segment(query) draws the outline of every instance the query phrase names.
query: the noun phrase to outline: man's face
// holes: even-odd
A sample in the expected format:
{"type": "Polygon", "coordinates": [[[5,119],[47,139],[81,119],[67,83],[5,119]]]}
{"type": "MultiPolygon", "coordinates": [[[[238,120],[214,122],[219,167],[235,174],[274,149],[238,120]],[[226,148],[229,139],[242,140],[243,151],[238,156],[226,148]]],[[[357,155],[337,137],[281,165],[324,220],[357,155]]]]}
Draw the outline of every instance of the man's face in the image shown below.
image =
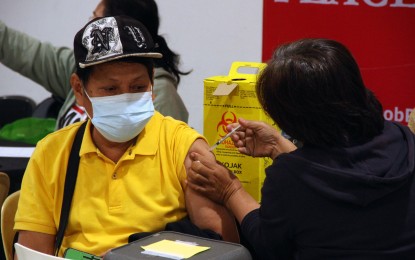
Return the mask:
{"type": "MultiPolygon", "coordinates": [[[[150,77],[145,66],[139,63],[119,62],[110,62],[102,64],[95,65],[93,69],[85,89],[90,97],[99,97],[117,95],[128,93],[146,92],[151,90],[151,82],[150,77]]],[[[89,115],[93,118],[92,104],[86,95],[83,95],[83,104],[89,115]]]]}

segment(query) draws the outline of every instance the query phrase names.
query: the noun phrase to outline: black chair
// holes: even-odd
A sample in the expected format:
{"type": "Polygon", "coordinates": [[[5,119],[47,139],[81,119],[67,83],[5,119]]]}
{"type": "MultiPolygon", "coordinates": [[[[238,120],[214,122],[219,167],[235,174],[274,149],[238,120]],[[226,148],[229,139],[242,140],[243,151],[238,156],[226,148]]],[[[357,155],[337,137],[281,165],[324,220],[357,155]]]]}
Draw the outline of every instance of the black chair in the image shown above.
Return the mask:
{"type": "Polygon", "coordinates": [[[17,95],[11,95],[9,96],[0,96],[0,128],[7,124],[19,119],[27,117],[31,117],[36,104],[31,98],[23,96],[17,95]]]}
{"type": "Polygon", "coordinates": [[[59,111],[63,104],[63,100],[59,98],[52,95],[51,97],[47,98],[37,105],[34,110],[32,114],[33,117],[44,118],[57,118],[59,111]]]}

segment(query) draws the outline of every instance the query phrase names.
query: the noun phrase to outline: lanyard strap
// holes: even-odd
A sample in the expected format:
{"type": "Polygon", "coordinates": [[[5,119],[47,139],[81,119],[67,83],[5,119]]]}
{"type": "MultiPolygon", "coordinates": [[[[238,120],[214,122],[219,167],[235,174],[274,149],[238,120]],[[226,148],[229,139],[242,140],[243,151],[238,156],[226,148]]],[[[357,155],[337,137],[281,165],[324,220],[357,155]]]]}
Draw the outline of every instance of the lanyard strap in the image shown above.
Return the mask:
{"type": "Polygon", "coordinates": [[[87,122],[86,120],[79,128],[77,132],[71,148],[66,174],[65,181],[64,191],[62,204],[61,208],[60,221],[56,238],[54,251],[56,256],[57,256],[62,243],[66,227],[68,222],[71,204],[77,178],[80,158],[79,153],[82,142],[83,136],[87,122]]]}

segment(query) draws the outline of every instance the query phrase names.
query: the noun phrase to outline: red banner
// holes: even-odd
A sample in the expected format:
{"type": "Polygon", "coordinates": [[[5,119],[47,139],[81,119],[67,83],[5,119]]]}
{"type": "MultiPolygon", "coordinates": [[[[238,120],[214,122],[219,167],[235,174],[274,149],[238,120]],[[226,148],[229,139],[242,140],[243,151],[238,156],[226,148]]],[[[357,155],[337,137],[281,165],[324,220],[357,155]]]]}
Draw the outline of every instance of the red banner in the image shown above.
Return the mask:
{"type": "Polygon", "coordinates": [[[389,120],[407,123],[410,111],[415,107],[415,0],[349,0],[345,1],[331,0],[264,0],[263,31],[263,48],[262,57],[264,62],[270,58],[275,48],[280,44],[304,38],[329,38],[343,43],[351,51],[360,67],[366,86],[373,91],[382,103],[384,110],[384,117],[389,120]]]}

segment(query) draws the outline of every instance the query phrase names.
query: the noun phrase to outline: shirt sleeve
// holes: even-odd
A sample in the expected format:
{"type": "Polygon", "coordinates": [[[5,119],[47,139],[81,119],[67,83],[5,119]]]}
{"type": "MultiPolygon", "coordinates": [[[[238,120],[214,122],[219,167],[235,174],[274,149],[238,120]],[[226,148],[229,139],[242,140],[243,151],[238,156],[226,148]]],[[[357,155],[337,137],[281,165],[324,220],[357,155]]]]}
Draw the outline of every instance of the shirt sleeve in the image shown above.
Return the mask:
{"type": "MultiPolygon", "coordinates": [[[[200,138],[205,140],[203,136],[183,122],[181,122],[173,128],[170,124],[166,124],[166,131],[172,132],[172,137],[170,147],[171,152],[174,159],[174,164],[176,167],[176,171],[178,175],[178,178],[183,185],[187,177],[186,174],[186,170],[184,165],[185,159],[188,153],[190,148],[195,141],[200,138]]],[[[173,122],[173,119],[165,119],[173,122]]],[[[174,120],[175,122],[180,122],[178,121],[174,120]]]]}
{"type": "Polygon", "coordinates": [[[42,146],[38,146],[35,150],[30,160],[24,175],[20,192],[20,196],[17,210],[15,218],[15,223],[14,230],[26,230],[49,234],[56,234],[56,227],[53,216],[54,202],[52,194],[52,188],[46,183],[48,183],[45,178],[44,156],[42,146]]]}
{"type": "Polygon", "coordinates": [[[8,27],[0,20],[0,62],[7,67],[39,84],[48,91],[55,95],[65,99],[71,88],[70,83],[70,77],[75,68],[75,64],[73,51],[66,47],[57,48],[48,43],[44,43],[21,32],[12,29],[8,27]]]}

